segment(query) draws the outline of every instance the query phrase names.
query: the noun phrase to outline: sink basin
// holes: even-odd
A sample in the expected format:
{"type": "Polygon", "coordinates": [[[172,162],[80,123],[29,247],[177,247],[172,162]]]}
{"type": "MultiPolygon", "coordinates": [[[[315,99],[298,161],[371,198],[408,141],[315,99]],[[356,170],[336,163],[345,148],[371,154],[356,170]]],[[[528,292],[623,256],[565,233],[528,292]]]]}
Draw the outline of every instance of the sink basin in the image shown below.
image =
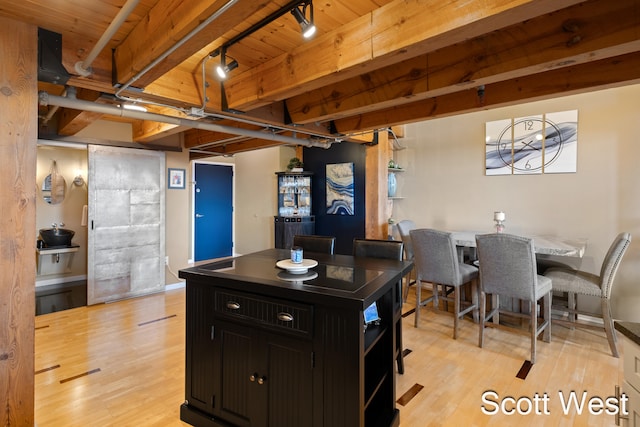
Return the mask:
{"type": "Polygon", "coordinates": [[[70,246],[73,237],[75,233],[73,230],[61,228],[54,229],[53,227],[49,229],[40,229],[39,232],[41,237],[44,242],[46,247],[70,246]]]}

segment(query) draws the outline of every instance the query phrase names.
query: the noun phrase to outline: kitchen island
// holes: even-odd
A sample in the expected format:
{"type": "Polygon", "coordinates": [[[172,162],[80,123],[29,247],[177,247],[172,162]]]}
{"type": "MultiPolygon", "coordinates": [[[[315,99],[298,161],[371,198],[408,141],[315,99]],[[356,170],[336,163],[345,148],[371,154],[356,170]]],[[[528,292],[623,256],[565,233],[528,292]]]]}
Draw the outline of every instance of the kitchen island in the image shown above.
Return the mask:
{"type": "Polygon", "coordinates": [[[277,261],[289,259],[290,251],[281,249],[270,249],[248,255],[181,270],[179,276],[186,279],[186,345],[185,400],[181,407],[181,420],[196,426],[316,426],[346,427],[361,426],[399,426],[399,413],[395,405],[395,337],[394,316],[402,305],[398,282],[413,267],[411,262],[314,253],[305,253],[305,258],[317,261],[318,265],[301,274],[292,274],[276,266],[277,261]],[[364,311],[375,302],[380,320],[365,327],[364,311]]]}

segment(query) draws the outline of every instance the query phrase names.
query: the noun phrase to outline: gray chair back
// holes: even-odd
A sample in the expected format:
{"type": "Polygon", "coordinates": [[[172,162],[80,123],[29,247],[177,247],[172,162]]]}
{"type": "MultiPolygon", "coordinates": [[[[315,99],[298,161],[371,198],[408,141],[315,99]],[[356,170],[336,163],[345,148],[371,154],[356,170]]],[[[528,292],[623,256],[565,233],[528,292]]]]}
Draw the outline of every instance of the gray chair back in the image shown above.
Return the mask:
{"type": "Polygon", "coordinates": [[[303,251],[316,252],[321,253],[334,254],[335,240],[334,236],[306,235],[294,235],[293,242],[293,246],[298,246],[303,248],[303,251]]]}
{"type": "Polygon", "coordinates": [[[353,239],[353,255],[359,257],[368,257],[384,259],[399,260],[403,260],[403,242],[394,240],[362,239],[353,239]]]}
{"type": "Polygon", "coordinates": [[[411,240],[410,235],[410,231],[417,228],[415,224],[412,220],[401,220],[397,225],[398,230],[404,244],[404,248],[405,254],[406,259],[411,260],[414,258],[414,254],[411,240]]]}
{"type": "Polygon", "coordinates": [[[438,284],[446,284],[454,286],[458,286],[462,284],[462,275],[460,271],[458,254],[455,242],[452,233],[448,232],[430,229],[415,229],[410,231],[410,235],[413,247],[415,265],[418,279],[422,281],[438,284]]]}
{"type": "Polygon", "coordinates": [[[492,233],[494,234],[477,235],[476,240],[479,264],[480,286],[485,293],[496,294],[529,300],[535,302],[536,300],[537,275],[534,245],[532,239],[503,233],[492,233]]]}
{"type": "Polygon", "coordinates": [[[622,232],[615,238],[606,255],[603,261],[600,274],[600,285],[602,292],[602,296],[609,299],[615,276],[621,261],[631,241],[631,235],[627,232],[622,232]]]}

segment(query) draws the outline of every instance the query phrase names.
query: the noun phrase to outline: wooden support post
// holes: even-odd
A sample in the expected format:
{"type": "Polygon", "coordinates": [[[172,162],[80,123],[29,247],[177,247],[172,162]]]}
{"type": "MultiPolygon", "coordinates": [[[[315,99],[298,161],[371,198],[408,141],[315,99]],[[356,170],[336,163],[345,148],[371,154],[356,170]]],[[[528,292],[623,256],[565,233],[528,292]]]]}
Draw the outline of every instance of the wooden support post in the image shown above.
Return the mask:
{"type": "Polygon", "coordinates": [[[36,261],[35,252],[36,232],[35,215],[37,116],[38,112],[37,75],[37,27],[0,17],[0,121],[0,157],[4,160],[0,171],[2,215],[0,217],[0,314],[0,401],[0,424],[11,426],[34,426],[34,355],[35,279],[36,261]]]}
{"type": "Polygon", "coordinates": [[[388,211],[387,207],[388,203],[387,168],[389,157],[388,132],[378,132],[378,145],[367,146],[366,155],[366,169],[365,173],[366,177],[366,205],[365,209],[367,213],[365,221],[365,238],[386,239],[388,235],[388,211]]]}

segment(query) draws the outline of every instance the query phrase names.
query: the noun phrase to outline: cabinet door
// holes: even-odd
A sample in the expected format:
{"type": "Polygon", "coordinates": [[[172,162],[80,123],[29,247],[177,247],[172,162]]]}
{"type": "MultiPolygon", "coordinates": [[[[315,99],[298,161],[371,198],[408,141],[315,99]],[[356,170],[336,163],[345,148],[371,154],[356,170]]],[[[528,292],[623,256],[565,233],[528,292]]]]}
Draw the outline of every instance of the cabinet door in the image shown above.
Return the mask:
{"type": "Polygon", "coordinates": [[[260,396],[257,393],[258,375],[265,375],[258,372],[258,359],[255,353],[259,344],[259,339],[255,329],[241,326],[226,322],[216,322],[215,329],[215,360],[216,364],[215,377],[211,379],[215,385],[215,414],[239,427],[256,425],[252,419],[256,410],[252,410],[260,396]]]}
{"type": "Polygon", "coordinates": [[[189,283],[186,292],[187,315],[186,320],[186,347],[185,356],[186,360],[185,383],[185,398],[190,405],[208,414],[213,414],[214,406],[214,384],[212,380],[214,376],[214,351],[212,338],[213,316],[211,308],[214,304],[211,286],[189,283]]]}
{"type": "Polygon", "coordinates": [[[310,342],[273,334],[262,335],[262,347],[265,351],[264,365],[266,370],[266,378],[262,387],[266,389],[266,414],[258,414],[257,422],[253,425],[273,427],[296,427],[312,425],[312,414],[313,358],[312,347],[310,342]]]}
{"type": "Polygon", "coordinates": [[[275,224],[274,228],[275,232],[275,247],[282,249],[291,249],[293,242],[293,237],[296,235],[311,235],[315,234],[315,222],[307,218],[301,219],[301,221],[296,221],[296,217],[289,221],[289,218],[277,217],[275,220],[275,224]]]}
{"type": "Polygon", "coordinates": [[[312,407],[312,368],[313,360],[310,342],[287,337],[227,322],[217,322],[215,343],[220,362],[216,369],[216,406],[215,415],[238,426],[267,427],[295,427],[311,425],[312,407]]]}

